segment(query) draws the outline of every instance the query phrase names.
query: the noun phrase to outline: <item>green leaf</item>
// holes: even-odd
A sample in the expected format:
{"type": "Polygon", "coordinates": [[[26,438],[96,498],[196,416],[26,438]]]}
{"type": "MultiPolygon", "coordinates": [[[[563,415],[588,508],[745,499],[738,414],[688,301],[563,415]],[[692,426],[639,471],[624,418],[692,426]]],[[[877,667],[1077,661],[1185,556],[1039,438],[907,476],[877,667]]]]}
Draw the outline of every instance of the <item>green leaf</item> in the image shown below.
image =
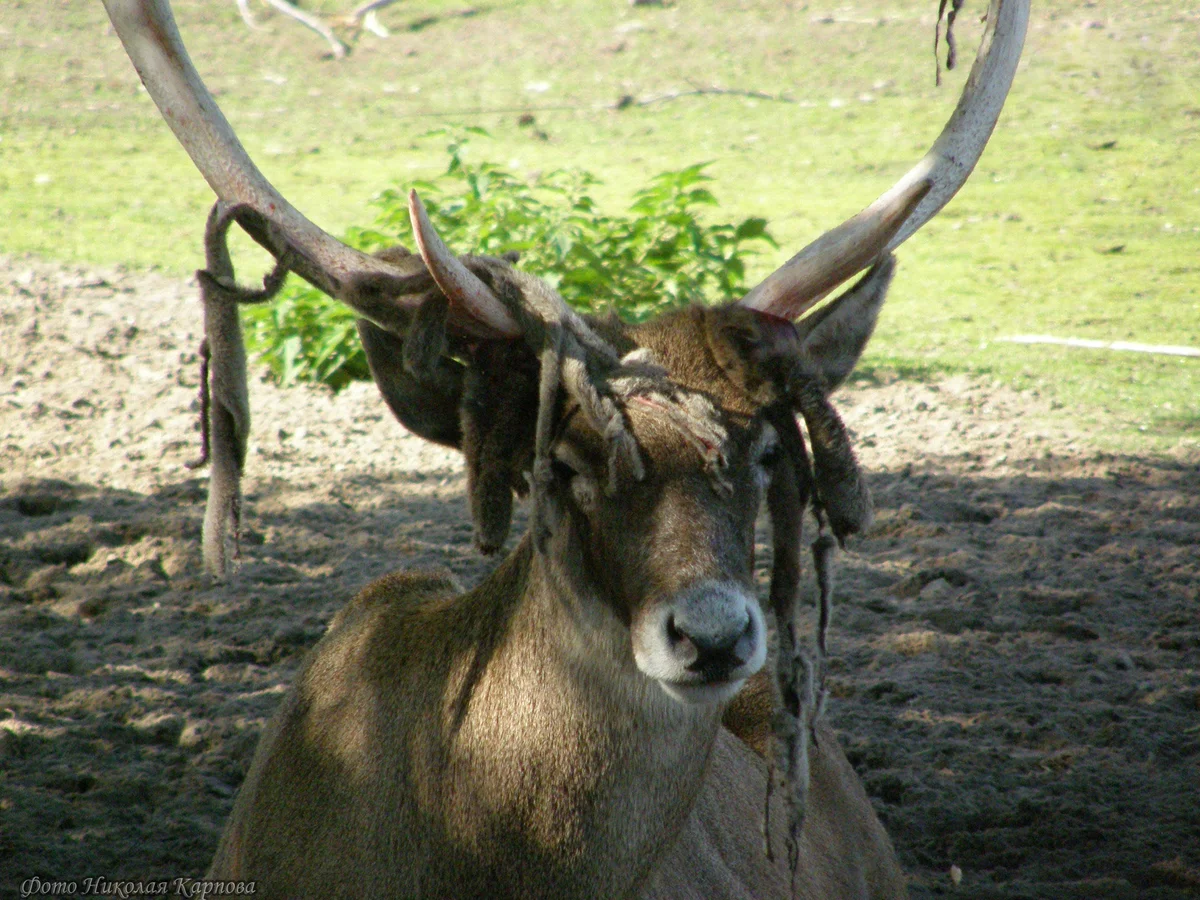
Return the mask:
{"type": "Polygon", "coordinates": [[[737,228],[734,234],[735,240],[747,240],[756,238],[769,237],[766,230],[767,226],[767,219],[756,217],[744,220],[737,228]]]}
{"type": "Polygon", "coordinates": [[[296,378],[302,343],[299,335],[290,335],[284,339],[282,346],[282,360],[280,378],[283,385],[288,386],[292,384],[296,378]]]}

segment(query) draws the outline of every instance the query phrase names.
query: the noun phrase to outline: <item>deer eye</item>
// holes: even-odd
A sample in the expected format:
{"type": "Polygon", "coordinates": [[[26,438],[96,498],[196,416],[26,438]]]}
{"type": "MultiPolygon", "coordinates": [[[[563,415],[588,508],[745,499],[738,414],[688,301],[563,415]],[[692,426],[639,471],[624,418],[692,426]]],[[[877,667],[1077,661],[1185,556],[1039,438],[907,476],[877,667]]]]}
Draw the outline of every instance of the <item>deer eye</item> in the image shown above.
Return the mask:
{"type": "Polygon", "coordinates": [[[551,469],[556,479],[564,481],[569,481],[579,474],[575,468],[563,459],[555,456],[551,461],[551,469]]]}
{"type": "Polygon", "coordinates": [[[764,490],[771,479],[773,470],[781,455],[779,444],[773,433],[765,435],[757,451],[754,469],[755,478],[760,488],[764,490]]]}
{"type": "Polygon", "coordinates": [[[759,455],[757,463],[764,468],[771,468],[778,462],[781,452],[778,444],[773,442],[763,448],[759,455]]]}

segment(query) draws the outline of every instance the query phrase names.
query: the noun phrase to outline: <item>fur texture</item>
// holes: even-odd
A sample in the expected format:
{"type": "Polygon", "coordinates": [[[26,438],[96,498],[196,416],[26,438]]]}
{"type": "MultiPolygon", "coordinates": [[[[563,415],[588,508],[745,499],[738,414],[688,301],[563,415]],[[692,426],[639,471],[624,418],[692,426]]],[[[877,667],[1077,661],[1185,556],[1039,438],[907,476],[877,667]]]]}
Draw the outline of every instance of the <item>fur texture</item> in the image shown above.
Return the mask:
{"type": "MultiPolygon", "coordinates": [[[[485,550],[499,545],[508,528],[513,487],[526,471],[533,483],[534,529],[488,580],[464,595],[438,574],[392,574],[369,587],[334,620],[262,741],[213,864],[212,878],[257,878],[266,897],[488,897],[788,896],[795,878],[799,897],[898,897],[905,892],[891,848],[835,740],[815,722],[819,708],[799,701],[793,637],[783,643],[777,686],[735,702],[727,718],[747,743],[721,729],[722,703],[681,703],[637,666],[634,649],[641,639],[683,641],[648,630],[679,597],[701,603],[710,584],[753,590],[754,523],[761,501],[770,506],[777,553],[770,600],[782,634],[793,636],[798,606],[800,512],[830,466],[812,468],[792,411],[804,353],[796,332],[739,307],[685,309],[641,326],[581,320],[545,286],[499,259],[463,259],[526,328],[523,341],[481,342],[446,333],[439,310],[413,316],[416,338],[363,325],[376,381],[400,420],[428,437],[448,438],[465,453],[477,534],[485,550]],[[792,722],[785,793],[774,798],[770,842],[791,852],[764,856],[758,831],[771,780],[760,753],[780,739],[779,710],[792,722]],[[420,393],[450,363],[462,371],[446,390],[420,393]]],[[[437,296],[416,272],[409,279],[426,308],[437,296]]]]}

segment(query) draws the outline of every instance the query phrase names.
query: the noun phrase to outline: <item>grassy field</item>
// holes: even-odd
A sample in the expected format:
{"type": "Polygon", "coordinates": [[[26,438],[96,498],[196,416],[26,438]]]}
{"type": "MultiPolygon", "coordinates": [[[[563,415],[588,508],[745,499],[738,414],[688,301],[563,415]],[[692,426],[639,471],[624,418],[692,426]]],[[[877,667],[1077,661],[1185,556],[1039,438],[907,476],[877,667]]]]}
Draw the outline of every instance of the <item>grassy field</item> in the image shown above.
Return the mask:
{"type": "MultiPolygon", "coordinates": [[[[446,124],[483,125],[493,136],[474,151],[521,172],[578,164],[604,177],[600,199],[618,209],[652,173],[710,159],[724,218],[766,215],[782,247],[763,271],[870,201],[924,152],[955,102],[967,65],[934,87],[933,0],[899,0],[882,6],[747,0],[632,8],[623,0],[481,0],[415,0],[384,11],[391,38],[362,37],[349,59],[333,62],[319,38],[291,22],[258,13],[267,31],[249,31],[227,0],[178,0],[175,10],[192,55],[253,157],[295,205],[332,232],[371,220],[367,202],[379,188],[431,176],[444,165],[443,139],[425,133],[446,124]],[[761,91],[799,101],[786,103],[732,96],[699,96],[615,109],[619,97],[649,98],[695,85],[761,91]]],[[[1200,13],[1161,3],[1037,2],[1021,70],[996,133],[971,182],[944,213],[900,251],[901,271],[865,369],[865,377],[923,377],[945,371],[973,371],[1049,396],[1099,444],[1138,452],[1200,453],[1200,359],[1009,344],[996,338],[1027,333],[1200,347],[1200,13]]],[[[97,3],[7,1],[0,16],[0,250],[73,263],[126,265],[183,275],[200,264],[200,232],[211,194],[154,110],[97,3]]],[[[960,55],[969,62],[976,46],[982,2],[970,0],[959,26],[960,55]]],[[[323,10],[346,11],[352,4],[325,0],[323,10]]],[[[246,252],[245,271],[262,262],[246,252]]]]}

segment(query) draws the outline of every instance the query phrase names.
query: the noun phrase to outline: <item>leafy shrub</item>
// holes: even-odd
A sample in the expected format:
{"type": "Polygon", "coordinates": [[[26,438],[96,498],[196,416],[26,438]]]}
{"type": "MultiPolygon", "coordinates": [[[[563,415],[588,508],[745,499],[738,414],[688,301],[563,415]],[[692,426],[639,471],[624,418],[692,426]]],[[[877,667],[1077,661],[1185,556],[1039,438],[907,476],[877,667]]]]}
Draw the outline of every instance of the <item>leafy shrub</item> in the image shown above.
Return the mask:
{"type": "MultiPolygon", "coordinates": [[[[491,162],[469,163],[463,153],[471,134],[487,134],[480,129],[468,129],[450,136],[448,169],[437,179],[416,184],[436,229],[456,253],[496,255],[519,250],[522,267],[551,283],[574,308],[591,312],[614,311],[626,321],[641,321],[664,309],[696,300],[731,301],[745,292],[745,260],[765,245],[776,246],[762,218],[749,218],[737,224],[705,224],[700,215],[702,207],[717,205],[703,163],[659,174],[637,192],[626,215],[604,215],[588,193],[600,181],[579,168],[556,170],[525,181],[491,162]]],[[[246,310],[247,341],[283,384],[304,380],[326,383],[336,389],[353,379],[370,377],[354,328],[355,313],[294,277],[274,303],[246,310]]],[[[406,191],[389,187],[371,202],[379,211],[372,227],[351,229],[343,240],[367,253],[400,243],[411,245],[406,191]]]]}

